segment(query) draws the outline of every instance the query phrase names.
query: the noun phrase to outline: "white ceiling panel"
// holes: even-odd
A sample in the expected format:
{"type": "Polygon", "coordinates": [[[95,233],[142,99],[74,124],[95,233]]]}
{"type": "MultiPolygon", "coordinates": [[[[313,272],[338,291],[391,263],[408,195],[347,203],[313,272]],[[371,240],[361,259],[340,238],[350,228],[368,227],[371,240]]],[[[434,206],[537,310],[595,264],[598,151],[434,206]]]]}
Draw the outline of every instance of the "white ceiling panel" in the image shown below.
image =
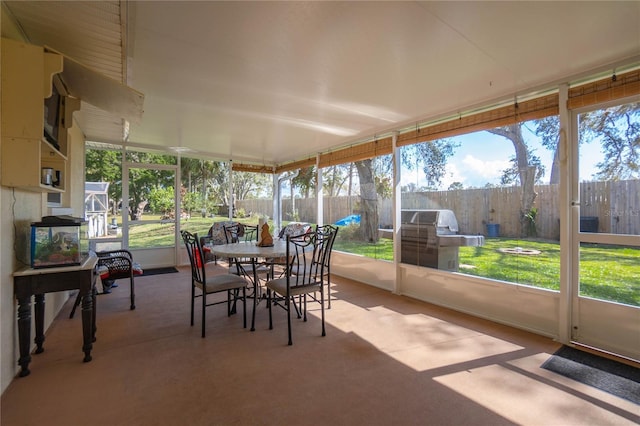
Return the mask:
{"type": "MultiPolygon", "coordinates": [[[[277,164],[301,159],[427,119],[463,112],[470,108],[527,93],[640,58],[640,2],[605,1],[531,2],[524,1],[502,2],[413,2],[340,2],[306,1],[300,2],[134,1],[126,2],[5,2],[31,42],[47,45],[131,86],[145,95],[143,119],[132,126],[129,142],[138,146],[183,147],[210,157],[262,164],[277,164]]],[[[82,119],[88,137],[113,141],[118,118],[85,113],[83,106],[82,119]]]]}

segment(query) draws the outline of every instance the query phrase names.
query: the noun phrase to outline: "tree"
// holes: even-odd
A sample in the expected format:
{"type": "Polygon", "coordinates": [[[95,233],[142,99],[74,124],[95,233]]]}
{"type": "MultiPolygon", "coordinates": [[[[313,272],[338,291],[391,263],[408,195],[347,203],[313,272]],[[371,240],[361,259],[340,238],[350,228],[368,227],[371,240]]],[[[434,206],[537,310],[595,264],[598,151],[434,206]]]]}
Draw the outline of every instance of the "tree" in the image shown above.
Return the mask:
{"type": "Polygon", "coordinates": [[[245,172],[234,172],[233,179],[233,191],[235,196],[238,200],[242,200],[251,198],[255,198],[260,195],[260,192],[264,190],[267,193],[263,194],[267,197],[272,197],[272,186],[271,175],[261,174],[263,173],[245,172]]]}
{"type": "Polygon", "coordinates": [[[187,183],[186,188],[188,194],[189,193],[196,192],[195,181],[199,178],[201,178],[200,167],[201,160],[187,157],[188,158],[181,158],[181,174],[183,181],[186,176],[187,183]]]}
{"type": "Polygon", "coordinates": [[[560,182],[559,163],[558,137],[559,133],[559,120],[558,116],[549,116],[535,121],[536,128],[534,133],[541,138],[542,145],[549,150],[553,151],[554,155],[550,175],[549,184],[557,184],[560,182]]]}
{"type": "Polygon", "coordinates": [[[149,204],[152,211],[158,213],[162,213],[163,218],[170,217],[170,215],[174,210],[174,188],[170,186],[171,187],[159,188],[153,188],[149,193],[149,204]]]}
{"type": "Polygon", "coordinates": [[[149,201],[149,195],[153,189],[164,189],[168,187],[173,187],[175,178],[175,171],[167,170],[146,169],[143,164],[159,164],[164,165],[175,164],[176,159],[173,155],[158,154],[143,152],[127,152],[127,157],[128,161],[140,164],[140,167],[133,167],[129,169],[129,213],[131,220],[140,220],[146,205],[149,201]]]}
{"type": "MultiPolygon", "coordinates": [[[[521,185],[517,156],[515,156],[510,157],[510,167],[504,170],[501,179],[501,185],[512,185],[510,184],[521,185]]],[[[532,151],[527,147],[528,163],[536,168],[535,183],[540,184],[545,174],[545,168],[538,156],[534,155],[532,151]]]]}
{"type": "Polygon", "coordinates": [[[316,169],[314,165],[309,167],[299,169],[297,176],[291,180],[291,186],[298,188],[303,198],[308,198],[315,195],[316,179],[316,169]]]}
{"type": "Polygon", "coordinates": [[[361,213],[360,228],[362,239],[367,242],[376,242],[378,239],[378,228],[379,224],[378,207],[378,196],[376,190],[376,186],[374,178],[373,159],[366,159],[354,163],[358,173],[360,184],[361,213]]]}
{"type": "Polygon", "coordinates": [[[87,149],[85,156],[85,180],[89,182],[109,182],[108,195],[111,202],[112,214],[116,214],[118,205],[122,197],[122,157],[120,151],[105,150],[87,149]]]}
{"type": "MultiPolygon", "coordinates": [[[[598,179],[612,180],[627,179],[637,179],[640,174],[639,166],[640,146],[640,103],[636,102],[598,110],[580,115],[579,126],[579,144],[586,143],[599,138],[602,145],[605,160],[597,164],[598,171],[594,177],[598,179]]],[[[543,146],[554,152],[554,159],[550,176],[550,184],[559,183],[559,146],[558,142],[559,128],[559,116],[551,116],[536,121],[535,134],[541,138],[543,146]]]]}
{"type": "Polygon", "coordinates": [[[593,111],[582,116],[579,124],[581,141],[600,138],[605,159],[597,164],[598,171],[595,178],[605,180],[613,180],[636,179],[640,178],[640,103],[631,103],[610,108],[593,111]]]}
{"type": "Polygon", "coordinates": [[[343,187],[349,180],[351,169],[351,164],[347,163],[347,164],[334,165],[323,170],[323,188],[324,192],[327,196],[332,197],[340,195],[343,187]]]}
{"type": "MultiPolygon", "coordinates": [[[[354,162],[358,174],[360,189],[361,212],[360,229],[363,240],[369,242],[378,242],[379,217],[378,212],[378,193],[391,193],[392,181],[387,177],[393,165],[393,155],[386,155],[371,159],[354,162]]],[[[423,170],[430,185],[438,186],[445,173],[446,162],[448,158],[454,154],[455,148],[460,145],[448,139],[443,139],[414,145],[402,151],[402,161],[410,170],[419,163],[423,164],[423,170]]]]}
{"type": "Polygon", "coordinates": [[[488,130],[489,133],[495,134],[509,139],[513,144],[515,151],[515,167],[522,192],[520,200],[520,215],[519,219],[521,227],[521,235],[526,236],[529,229],[529,223],[526,218],[534,205],[535,200],[537,196],[534,185],[538,174],[538,166],[531,160],[530,151],[526,144],[522,134],[522,128],[520,123],[516,123],[508,126],[500,127],[488,130]]]}
{"type": "Polygon", "coordinates": [[[446,172],[446,168],[447,160],[455,153],[455,149],[461,145],[449,139],[440,139],[438,140],[424,142],[409,146],[402,150],[402,162],[408,170],[412,170],[420,164],[425,175],[428,188],[435,188],[439,187],[446,172]]]}
{"type": "Polygon", "coordinates": [[[229,191],[229,164],[226,162],[217,162],[209,161],[207,172],[207,187],[210,195],[204,199],[209,203],[213,199],[228,206],[232,205],[234,197],[239,200],[260,196],[272,197],[271,175],[251,172],[233,172],[233,186],[231,194],[229,191]],[[260,192],[264,190],[264,194],[260,192]]]}
{"type": "Polygon", "coordinates": [[[195,192],[191,192],[187,191],[183,185],[181,188],[181,192],[182,208],[188,213],[189,217],[193,211],[196,210],[202,206],[204,206],[204,200],[201,200],[199,194],[195,192]]]}

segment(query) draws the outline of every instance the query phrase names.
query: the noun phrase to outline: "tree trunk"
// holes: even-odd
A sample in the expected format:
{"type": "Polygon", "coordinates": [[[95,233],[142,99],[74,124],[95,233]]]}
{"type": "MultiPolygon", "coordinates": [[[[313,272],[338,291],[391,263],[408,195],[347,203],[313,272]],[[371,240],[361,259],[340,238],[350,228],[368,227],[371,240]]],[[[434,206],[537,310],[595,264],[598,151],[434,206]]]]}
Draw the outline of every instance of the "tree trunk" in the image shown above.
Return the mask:
{"type": "Polygon", "coordinates": [[[550,174],[550,184],[560,184],[560,163],[559,159],[560,141],[559,137],[556,143],[556,148],[554,154],[552,166],[550,174]]]}
{"type": "Polygon", "coordinates": [[[535,191],[536,165],[530,165],[528,156],[527,147],[523,137],[520,124],[512,124],[514,125],[491,129],[489,132],[506,138],[512,141],[516,154],[516,158],[520,182],[522,190],[520,202],[520,217],[519,217],[521,233],[522,237],[526,236],[529,228],[529,223],[526,216],[531,210],[534,204],[537,194],[535,191]]]}
{"type": "Polygon", "coordinates": [[[373,159],[369,159],[360,161],[354,163],[359,174],[360,190],[361,211],[360,230],[363,241],[374,243],[378,241],[378,229],[379,225],[378,208],[378,200],[374,178],[373,165],[373,159]]]}

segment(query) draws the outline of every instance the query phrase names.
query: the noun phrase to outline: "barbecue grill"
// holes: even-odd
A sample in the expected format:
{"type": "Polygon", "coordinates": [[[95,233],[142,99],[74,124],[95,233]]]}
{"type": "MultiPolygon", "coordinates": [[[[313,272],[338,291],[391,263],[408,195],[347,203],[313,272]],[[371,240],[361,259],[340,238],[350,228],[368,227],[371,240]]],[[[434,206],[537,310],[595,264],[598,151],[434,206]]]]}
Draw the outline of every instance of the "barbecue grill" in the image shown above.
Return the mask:
{"type": "Polygon", "coordinates": [[[457,272],[459,268],[459,246],[483,246],[485,237],[481,235],[460,235],[457,220],[453,211],[444,209],[429,209],[427,210],[401,210],[401,262],[404,263],[430,267],[444,270],[457,272]]]}

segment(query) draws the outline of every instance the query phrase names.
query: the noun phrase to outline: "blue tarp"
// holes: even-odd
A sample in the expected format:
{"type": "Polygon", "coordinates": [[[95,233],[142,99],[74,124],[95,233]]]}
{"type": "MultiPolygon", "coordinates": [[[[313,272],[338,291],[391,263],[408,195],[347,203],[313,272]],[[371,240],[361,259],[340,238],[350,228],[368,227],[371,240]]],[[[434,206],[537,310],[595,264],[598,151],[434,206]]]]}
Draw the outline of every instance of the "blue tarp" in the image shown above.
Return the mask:
{"type": "Polygon", "coordinates": [[[349,215],[335,222],[335,225],[342,226],[346,226],[352,224],[360,224],[360,215],[349,215]]]}

